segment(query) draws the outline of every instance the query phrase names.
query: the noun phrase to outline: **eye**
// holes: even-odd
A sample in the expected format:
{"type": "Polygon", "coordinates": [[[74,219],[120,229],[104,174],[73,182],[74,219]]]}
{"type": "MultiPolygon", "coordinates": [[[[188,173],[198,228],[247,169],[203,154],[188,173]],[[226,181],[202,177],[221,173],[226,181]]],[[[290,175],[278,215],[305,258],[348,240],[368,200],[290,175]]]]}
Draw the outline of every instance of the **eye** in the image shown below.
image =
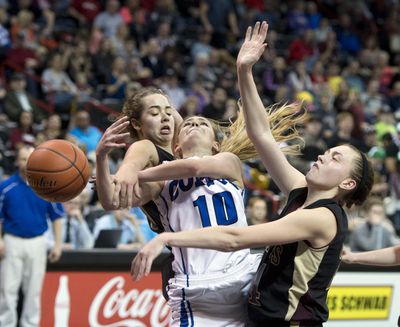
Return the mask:
{"type": "Polygon", "coordinates": [[[188,121],[184,123],[183,126],[189,126],[190,125],[190,121],[189,123],[188,121]]]}
{"type": "Polygon", "coordinates": [[[201,122],[201,124],[199,125],[207,126],[209,125],[205,122],[201,122]]]}

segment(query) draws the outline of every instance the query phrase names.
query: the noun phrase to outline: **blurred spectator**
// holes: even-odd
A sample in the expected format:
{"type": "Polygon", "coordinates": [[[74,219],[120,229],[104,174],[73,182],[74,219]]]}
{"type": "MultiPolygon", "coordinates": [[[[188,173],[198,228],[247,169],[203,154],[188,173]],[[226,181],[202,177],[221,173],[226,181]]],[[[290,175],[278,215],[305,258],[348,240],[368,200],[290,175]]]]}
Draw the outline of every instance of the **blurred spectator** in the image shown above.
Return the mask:
{"type": "Polygon", "coordinates": [[[141,0],[125,0],[125,6],[121,7],[120,14],[125,24],[129,26],[130,30],[130,34],[136,39],[142,41],[144,38],[147,20],[147,14],[146,9],[141,6],[141,0]]]}
{"type": "Polygon", "coordinates": [[[22,33],[18,33],[13,43],[11,48],[7,51],[6,55],[6,59],[5,63],[9,66],[14,70],[22,71],[25,70],[29,70],[36,67],[38,62],[37,63],[37,58],[35,53],[33,49],[29,48],[25,37],[22,33]]]}
{"type": "Polygon", "coordinates": [[[111,39],[102,39],[99,49],[93,55],[92,61],[93,63],[94,76],[98,84],[105,84],[107,80],[109,74],[110,68],[113,64],[115,56],[115,51],[112,46],[111,39]]]}
{"type": "Polygon", "coordinates": [[[84,26],[91,25],[101,9],[100,2],[96,0],[73,0],[69,8],[69,14],[79,22],[79,25],[84,26]]]}
{"type": "Polygon", "coordinates": [[[282,57],[276,57],[274,60],[271,68],[267,68],[263,75],[263,82],[264,90],[268,96],[272,99],[274,99],[276,94],[277,89],[283,87],[287,82],[288,73],[285,59],[282,57]]]}
{"type": "Polygon", "coordinates": [[[235,37],[239,37],[239,30],[236,16],[234,11],[233,2],[230,0],[222,0],[218,1],[208,0],[200,0],[200,19],[205,30],[212,33],[212,39],[211,44],[215,47],[225,49],[227,44],[228,36],[230,33],[235,37]]]}
{"type": "Polygon", "coordinates": [[[313,85],[310,76],[306,70],[306,66],[304,61],[299,61],[295,63],[295,68],[289,73],[288,78],[288,82],[291,89],[294,95],[298,92],[305,91],[313,92],[313,85]]]}
{"type": "Polygon", "coordinates": [[[84,218],[82,210],[82,195],[80,195],[75,198],[64,203],[64,207],[66,212],[66,218],[62,220],[62,231],[63,249],[89,249],[93,247],[94,241],[93,236],[90,231],[87,223],[84,218]]]}
{"type": "Polygon", "coordinates": [[[299,35],[303,34],[303,33],[306,29],[310,27],[305,11],[305,1],[301,0],[290,3],[292,7],[288,9],[287,17],[288,23],[288,29],[289,27],[291,33],[299,35]]]}
{"type": "Polygon", "coordinates": [[[118,0],[106,0],[106,6],[105,10],[95,17],[93,27],[99,31],[107,37],[111,37],[115,35],[117,30],[118,26],[122,24],[123,20],[119,12],[120,5],[118,0]]]}
{"type": "Polygon", "coordinates": [[[227,97],[226,91],[223,88],[217,87],[214,91],[211,98],[211,102],[207,105],[205,106],[203,110],[202,115],[207,118],[217,120],[222,120],[225,114],[227,97]]]}
{"type": "Polygon", "coordinates": [[[249,200],[246,207],[246,214],[249,226],[250,225],[255,225],[264,223],[268,222],[268,209],[267,205],[266,200],[258,196],[252,196],[249,200]]]}
{"type": "Polygon", "coordinates": [[[70,117],[69,116],[72,103],[77,93],[77,88],[75,84],[64,70],[62,54],[56,53],[49,58],[49,67],[44,70],[42,74],[42,88],[49,102],[54,104],[57,112],[60,113],[63,121],[68,121],[70,117]]]}
{"type": "Polygon", "coordinates": [[[38,197],[28,185],[25,174],[27,159],[34,149],[30,146],[24,146],[18,152],[16,163],[19,170],[0,184],[0,228],[5,235],[0,234],[0,326],[17,326],[17,305],[19,289],[22,287],[24,298],[20,322],[20,326],[39,326],[41,309],[41,292],[46,269],[46,239],[44,234],[48,227],[48,218],[52,223],[56,241],[48,257],[51,262],[57,261],[61,255],[61,217],[65,214],[61,203],[50,203],[38,197]]]}
{"type": "Polygon", "coordinates": [[[54,139],[63,139],[65,134],[63,130],[60,128],[62,127],[61,123],[61,119],[59,115],[57,114],[51,114],[46,120],[44,125],[44,129],[37,134],[36,138],[35,145],[38,145],[46,141],[54,139]]]}
{"type": "Polygon", "coordinates": [[[312,56],[316,55],[317,50],[313,30],[307,28],[301,35],[298,39],[296,39],[290,44],[288,58],[288,63],[290,64],[297,61],[309,61],[312,56]]]}
{"type": "Polygon", "coordinates": [[[118,102],[123,102],[125,94],[125,90],[127,83],[131,80],[126,70],[126,63],[123,58],[118,56],[119,57],[115,57],[111,70],[107,79],[106,94],[106,98],[115,100],[118,102]]]}
{"type": "Polygon", "coordinates": [[[179,110],[185,102],[186,100],[186,96],[185,92],[183,88],[179,86],[178,77],[176,73],[173,69],[167,69],[165,78],[164,79],[164,83],[162,83],[160,87],[168,96],[171,100],[171,102],[176,109],[179,110]]]}
{"type": "Polygon", "coordinates": [[[34,145],[35,141],[36,130],[33,125],[33,113],[26,111],[22,111],[19,116],[18,121],[16,127],[10,130],[9,138],[11,145],[12,150],[18,150],[24,145],[34,145]]]}
{"type": "Polygon", "coordinates": [[[106,229],[121,229],[122,231],[118,244],[118,249],[137,249],[141,247],[144,243],[144,238],[141,232],[140,226],[137,217],[128,210],[124,209],[125,210],[116,210],[109,213],[99,218],[95,223],[93,233],[95,241],[96,240],[101,230],[106,229]]]}
{"type": "Polygon", "coordinates": [[[35,103],[33,98],[28,94],[26,90],[26,85],[27,87],[25,76],[21,73],[13,73],[10,78],[9,89],[6,94],[4,100],[4,111],[11,121],[17,122],[20,116],[21,112],[33,112],[33,118],[35,123],[41,123],[44,118],[44,113],[35,103]]]}
{"type": "Polygon", "coordinates": [[[0,60],[4,60],[6,53],[11,46],[11,43],[10,34],[6,26],[7,26],[8,17],[6,9],[2,7],[0,7],[0,60]]]}
{"type": "Polygon", "coordinates": [[[389,97],[388,102],[393,113],[396,113],[400,115],[400,81],[398,81],[394,83],[391,93],[389,97]]]}
{"type": "Polygon", "coordinates": [[[343,51],[344,51],[351,55],[356,55],[362,48],[360,40],[356,33],[355,33],[351,24],[351,20],[350,15],[342,13],[339,18],[339,24],[336,29],[337,39],[343,51]]]}
{"type": "Polygon", "coordinates": [[[387,219],[385,215],[384,205],[382,199],[370,197],[365,206],[365,221],[355,228],[350,235],[350,246],[352,251],[367,251],[379,249],[395,245],[400,243],[394,231],[393,226],[387,219]]]}
{"type": "Polygon", "coordinates": [[[361,94],[363,91],[364,93],[365,86],[364,82],[361,76],[360,69],[360,64],[358,60],[354,59],[353,59],[344,70],[343,74],[350,88],[357,92],[361,94]]]}
{"type": "Polygon", "coordinates": [[[142,62],[144,66],[150,69],[154,78],[158,78],[164,75],[167,68],[164,60],[162,56],[162,51],[161,47],[156,38],[152,37],[148,41],[145,46],[145,54],[142,58],[142,62]]]}
{"type": "Polygon", "coordinates": [[[35,29],[33,22],[34,17],[33,13],[28,10],[20,10],[15,18],[12,22],[11,29],[11,37],[13,42],[16,42],[18,38],[23,37],[26,43],[29,48],[33,48],[37,46],[36,41],[37,43],[37,37],[35,29]]]}
{"type": "Polygon", "coordinates": [[[98,128],[92,125],[91,125],[89,113],[86,111],[79,111],[75,117],[75,126],[69,132],[69,134],[77,139],[79,145],[83,146],[88,154],[96,149],[97,144],[101,138],[102,134],[98,128]]]}
{"type": "Polygon", "coordinates": [[[190,66],[187,72],[186,78],[188,83],[193,84],[191,83],[197,82],[201,83],[203,86],[212,88],[215,84],[217,80],[217,77],[213,70],[209,66],[209,62],[210,58],[208,54],[204,53],[199,53],[196,57],[194,64],[190,66]]]}

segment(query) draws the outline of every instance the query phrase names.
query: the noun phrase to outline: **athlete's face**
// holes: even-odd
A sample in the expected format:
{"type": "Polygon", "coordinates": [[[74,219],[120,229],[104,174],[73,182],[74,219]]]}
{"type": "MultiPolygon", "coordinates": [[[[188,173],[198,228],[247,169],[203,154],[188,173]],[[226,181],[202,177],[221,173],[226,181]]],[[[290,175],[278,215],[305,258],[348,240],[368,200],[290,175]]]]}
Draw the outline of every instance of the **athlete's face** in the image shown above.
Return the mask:
{"type": "Polygon", "coordinates": [[[141,139],[147,139],[158,145],[169,145],[172,141],[174,130],[174,122],[172,114],[173,109],[170,103],[166,97],[160,94],[152,94],[143,98],[142,101],[144,108],[139,121],[132,120],[133,127],[136,129],[141,139]]]}
{"type": "Polygon", "coordinates": [[[339,185],[350,189],[355,187],[355,181],[350,177],[352,169],[354,165],[353,163],[357,155],[357,153],[351,148],[345,145],[341,145],[327,150],[323,155],[318,156],[318,160],[312,165],[312,167],[306,176],[307,181],[311,184],[325,190],[331,189],[339,186],[339,185]],[[346,187],[344,183],[348,183],[346,187]]]}
{"type": "Polygon", "coordinates": [[[203,143],[209,144],[210,148],[212,147],[215,142],[215,134],[211,122],[207,119],[203,117],[195,116],[186,119],[182,122],[179,133],[178,142],[181,146],[188,142],[194,141],[198,142],[200,139],[203,143]]]}

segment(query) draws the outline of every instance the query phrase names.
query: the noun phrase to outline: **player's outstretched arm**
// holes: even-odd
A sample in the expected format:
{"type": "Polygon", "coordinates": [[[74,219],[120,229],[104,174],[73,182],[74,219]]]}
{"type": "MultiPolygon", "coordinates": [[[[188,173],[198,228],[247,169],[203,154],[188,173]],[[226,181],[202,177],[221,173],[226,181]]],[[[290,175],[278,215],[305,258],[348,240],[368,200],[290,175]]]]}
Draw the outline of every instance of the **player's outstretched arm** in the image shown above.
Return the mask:
{"type": "Polygon", "coordinates": [[[245,39],[242,45],[237,58],[237,70],[242,106],[248,135],[254,144],[264,165],[271,176],[282,192],[287,195],[292,189],[305,185],[305,180],[303,175],[293,167],[289,163],[279,147],[273,136],[266,116],[267,114],[257,89],[253,76],[252,69],[262,55],[267,45],[265,42],[268,30],[268,25],[265,21],[261,23],[257,22],[254,27],[247,28],[245,39]]]}
{"type": "Polygon", "coordinates": [[[273,245],[286,244],[302,240],[309,240],[314,247],[321,247],[327,245],[336,236],[336,220],[332,212],[328,208],[320,207],[321,208],[297,210],[276,221],[262,224],[245,227],[210,227],[199,229],[171,233],[165,232],[157,236],[141,250],[138,253],[132,262],[131,269],[131,274],[134,279],[138,279],[150,273],[151,265],[153,261],[165,246],[178,247],[188,247],[210,249],[227,252],[231,252],[246,248],[263,247],[273,245]]]}
{"type": "Polygon", "coordinates": [[[389,266],[400,265],[400,246],[391,247],[372,251],[362,252],[358,252],[356,253],[344,250],[342,256],[342,261],[346,263],[355,264],[371,265],[380,266],[389,266]]]}
{"type": "Polygon", "coordinates": [[[223,152],[212,156],[208,156],[200,158],[190,158],[177,160],[165,163],[156,167],[149,168],[138,173],[140,183],[141,182],[147,182],[178,179],[194,177],[224,178],[237,181],[242,184],[242,167],[241,162],[237,156],[228,152],[223,152]]]}

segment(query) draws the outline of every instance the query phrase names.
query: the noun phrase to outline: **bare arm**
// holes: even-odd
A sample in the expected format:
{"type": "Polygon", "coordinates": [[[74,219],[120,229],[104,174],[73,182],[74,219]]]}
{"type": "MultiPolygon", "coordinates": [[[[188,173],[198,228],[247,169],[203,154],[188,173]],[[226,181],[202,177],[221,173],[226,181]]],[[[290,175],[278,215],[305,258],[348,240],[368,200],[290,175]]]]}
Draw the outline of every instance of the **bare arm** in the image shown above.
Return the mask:
{"type": "Polygon", "coordinates": [[[150,272],[152,262],[166,245],[177,247],[187,247],[211,249],[221,251],[231,252],[246,248],[261,247],[272,245],[286,244],[307,239],[315,247],[322,247],[326,245],[333,239],[336,234],[336,220],[332,212],[328,208],[321,208],[297,210],[276,221],[268,223],[246,227],[212,227],[194,230],[171,233],[162,233],[155,238],[144,247],[133,260],[131,268],[131,273],[133,277],[137,279],[150,272]]]}
{"type": "Polygon", "coordinates": [[[261,23],[257,22],[253,30],[250,26],[246,33],[246,37],[238,55],[237,62],[237,67],[239,86],[241,98],[248,136],[254,144],[257,151],[264,165],[274,181],[285,195],[288,195],[292,189],[302,186],[306,184],[304,176],[289,163],[276,142],[271,132],[269,124],[266,121],[266,114],[264,106],[258,93],[252,72],[252,67],[260,58],[266,47],[265,39],[268,31],[268,26],[266,22],[261,23]]]}
{"type": "Polygon", "coordinates": [[[243,188],[242,168],[241,163],[238,157],[232,153],[224,152],[213,156],[209,156],[201,158],[193,158],[177,160],[165,163],[156,167],[147,169],[138,173],[139,181],[144,182],[178,179],[193,177],[200,177],[223,178],[234,180],[239,182],[243,188]]]}
{"type": "Polygon", "coordinates": [[[96,187],[100,202],[105,210],[113,210],[114,208],[112,204],[113,195],[115,186],[111,177],[109,169],[108,154],[112,149],[124,147],[127,145],[123,141],[124,137],[130,136],[127,132],[123,133],[130,122],[124,117],[115,122],[105,131],[96,149],[96,187]]]}
{"type": "Polygon", "coordinates": [[[344,254],[342,256],[342,260],[347,263],[356,264],[370,265],[383,266],[389,266],[400,265],[400,246],[391,247],[372,251],[355,253],[347,251],[344,251],[344,254]]]}

